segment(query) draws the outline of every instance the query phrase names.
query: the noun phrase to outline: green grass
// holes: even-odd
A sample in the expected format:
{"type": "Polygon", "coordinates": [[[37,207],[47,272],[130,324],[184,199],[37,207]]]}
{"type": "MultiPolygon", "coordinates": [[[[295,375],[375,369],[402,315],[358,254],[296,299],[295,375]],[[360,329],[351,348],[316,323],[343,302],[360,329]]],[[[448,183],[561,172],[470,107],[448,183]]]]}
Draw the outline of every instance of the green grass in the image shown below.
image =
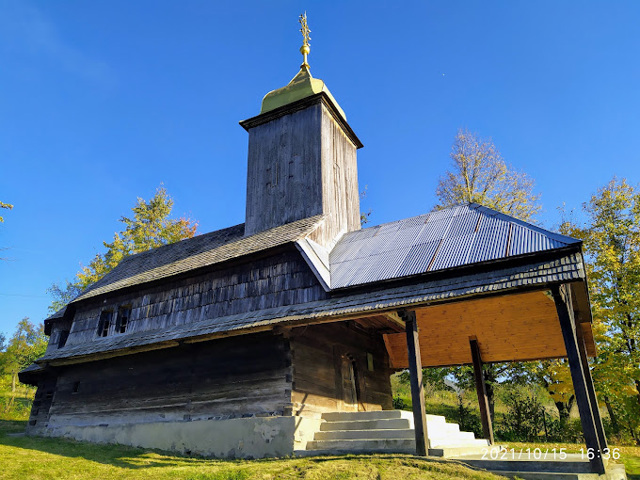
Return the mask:
{"type": "Polygon", "coordinates": [[[486,480],[503,478],[494,475],[469,469],[455,463],[441,460],[429,460],[408,455],[369,455],[252,460],[215,460],[180,456],[157,451],[112,445],[98,445],[59,439],[19,436],[10,435],[24,431],[26,421],[0,421],[0,479],[30,480],[59,479],[63,480],[96,479],[106,480],[139,479],[230,480],[261,479],[288,480],[299,479],[314,480],[329,479],[348,480],[355,479],[388,480],[411,479],[469,479],[486,480]]]}

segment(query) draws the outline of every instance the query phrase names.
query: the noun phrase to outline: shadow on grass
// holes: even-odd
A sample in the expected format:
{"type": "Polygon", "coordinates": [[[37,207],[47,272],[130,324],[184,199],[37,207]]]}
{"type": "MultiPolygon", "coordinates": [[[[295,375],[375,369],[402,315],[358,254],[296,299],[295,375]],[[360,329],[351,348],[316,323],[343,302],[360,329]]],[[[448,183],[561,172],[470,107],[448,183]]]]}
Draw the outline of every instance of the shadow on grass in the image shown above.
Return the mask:
{"type": "Polygon", "coordinates": [[[0,449],[7,447],[37,451],[49,454],[81,459],[121,468],[136,469],[155,467],[183,467],[207,465],[212,466],[220,465],[224,462],[226,466],[232,466],[236,463],[240,464],[243,460],[225,460],[207,459],[200,457],[183,456],[158,450],[138,448],[112,444],[107,445],[82,442],[61,438],[54,438],[20,435],[26,428],[26,421],[18,421],[0,420],[0,449]]]}

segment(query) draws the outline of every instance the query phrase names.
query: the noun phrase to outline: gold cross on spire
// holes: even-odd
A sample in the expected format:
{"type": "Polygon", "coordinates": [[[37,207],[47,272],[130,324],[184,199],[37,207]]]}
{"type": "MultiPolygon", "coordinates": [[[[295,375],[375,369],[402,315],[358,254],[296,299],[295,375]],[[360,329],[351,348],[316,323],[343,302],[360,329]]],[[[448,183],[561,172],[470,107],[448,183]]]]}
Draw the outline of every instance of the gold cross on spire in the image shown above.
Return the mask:
{"type": "Polygon", "coordinates": [[[307,17],[306,12],[299,17],[299,22],[301,25],[300,33],[301,32],[303,36],[303,44],[300,50],[303,56],[303,63],[300,68],[308,67],[309,69],[309,65],[307,61],[307,57],[310,52],[309,40],[311,39],[309,35],[311,31],[308,26],[307,21],[307,17]]]}

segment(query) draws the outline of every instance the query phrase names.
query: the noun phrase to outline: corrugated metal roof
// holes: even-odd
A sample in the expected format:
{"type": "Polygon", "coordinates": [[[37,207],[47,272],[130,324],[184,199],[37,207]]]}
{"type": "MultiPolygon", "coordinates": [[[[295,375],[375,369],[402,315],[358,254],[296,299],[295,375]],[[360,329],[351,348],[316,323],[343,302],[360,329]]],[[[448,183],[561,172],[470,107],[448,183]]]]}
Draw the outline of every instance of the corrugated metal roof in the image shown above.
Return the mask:
{"type": "Polygon", "coordinates": [[[329,254],[331,283],[331,289],[353,286],[392,279],[510,257],[560,248],[580,242],[575,239],[546,230],[477,204],[469,204],[440,210],[423,215],[364,229],[346,234],[329,254]]]}

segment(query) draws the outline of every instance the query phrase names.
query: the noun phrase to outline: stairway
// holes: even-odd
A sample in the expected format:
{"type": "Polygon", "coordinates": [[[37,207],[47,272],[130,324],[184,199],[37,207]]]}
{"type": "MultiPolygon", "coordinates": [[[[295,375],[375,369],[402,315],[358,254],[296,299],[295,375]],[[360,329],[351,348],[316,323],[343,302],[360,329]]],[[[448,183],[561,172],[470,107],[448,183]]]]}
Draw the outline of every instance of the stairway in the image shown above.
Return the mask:
{"type": "MultiPolygon", "coordinates": [[[[333,454],[382,452],[389,453],[415,453],[415,435],[413,427],[413,416],[411,412],[396,410],[357,412],[334,412],[322,414],[322,422],[312,441],[307,442],[305,454],[333,454]]],[[[459,426],[453,423],[447,423],[443,416],[427,415],[427,428],[430,445],[429,455],[445,457],[481,454],[489,448],[486,440],[476,439],[473,433],[460,431],[459,426]]]]}

